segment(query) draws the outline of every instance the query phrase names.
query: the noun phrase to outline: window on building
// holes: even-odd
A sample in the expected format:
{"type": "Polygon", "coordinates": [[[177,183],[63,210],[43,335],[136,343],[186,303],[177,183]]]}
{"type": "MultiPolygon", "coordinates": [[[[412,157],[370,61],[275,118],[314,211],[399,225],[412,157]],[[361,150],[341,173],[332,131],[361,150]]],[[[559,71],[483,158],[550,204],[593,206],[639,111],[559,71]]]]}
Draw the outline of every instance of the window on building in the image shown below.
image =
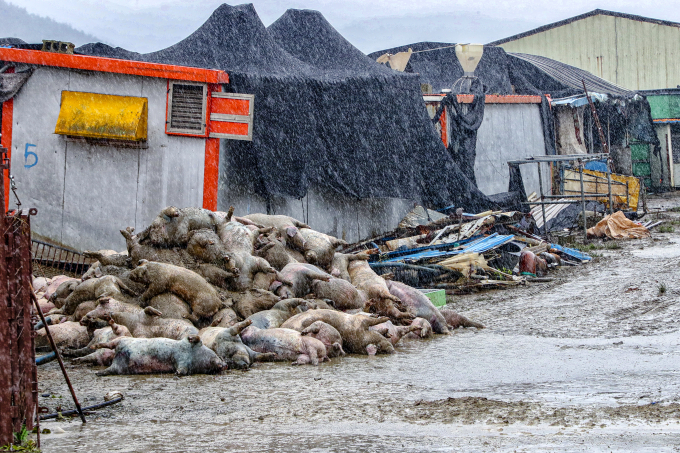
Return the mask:
{"type": "Polygon", "coordinates": [[[168,103],[166,127],[166,132],[170,134],[181,134],[202,136],[206,136],[206,130],[207,86],[204,84],[197,84],[182,82],[170,82],[168,97],[168,103]]]}

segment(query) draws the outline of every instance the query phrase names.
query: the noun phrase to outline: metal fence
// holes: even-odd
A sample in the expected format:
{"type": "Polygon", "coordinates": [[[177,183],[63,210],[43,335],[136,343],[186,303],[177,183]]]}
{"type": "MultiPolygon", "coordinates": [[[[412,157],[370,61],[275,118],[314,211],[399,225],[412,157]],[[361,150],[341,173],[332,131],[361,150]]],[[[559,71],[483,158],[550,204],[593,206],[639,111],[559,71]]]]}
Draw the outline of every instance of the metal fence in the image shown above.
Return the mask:
{"type": "Polygon", "coordinates": [[[34,239],[32,242],[32,252],[33,260],[41,266],[50,267],[54,269],[72,273],[80,276],[86,271],[94,260],[86,257],[82,253],[34,239]]]}

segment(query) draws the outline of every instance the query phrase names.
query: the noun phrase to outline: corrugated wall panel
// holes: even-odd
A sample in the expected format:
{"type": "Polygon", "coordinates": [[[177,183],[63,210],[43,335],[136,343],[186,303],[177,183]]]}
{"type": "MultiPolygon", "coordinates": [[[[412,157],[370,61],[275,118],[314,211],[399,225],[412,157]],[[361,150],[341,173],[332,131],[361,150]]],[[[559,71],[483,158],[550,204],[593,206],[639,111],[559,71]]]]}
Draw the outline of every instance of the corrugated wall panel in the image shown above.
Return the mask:
{"type": "Polygon", "coordinates": [[[589,17],[555,28],[500,45],[507,51],[532,54],[548,57],[581,68],[612,82],[630,89],[676,88],[680,83],[680,28],[669,26],[604,15],[589,17]]]}

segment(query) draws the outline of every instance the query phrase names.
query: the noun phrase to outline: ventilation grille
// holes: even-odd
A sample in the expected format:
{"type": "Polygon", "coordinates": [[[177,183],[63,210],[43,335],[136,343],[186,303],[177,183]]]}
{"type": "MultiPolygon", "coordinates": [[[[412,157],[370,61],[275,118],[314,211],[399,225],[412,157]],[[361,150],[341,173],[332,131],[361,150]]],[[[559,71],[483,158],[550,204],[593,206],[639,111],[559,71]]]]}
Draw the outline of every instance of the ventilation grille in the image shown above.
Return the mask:
{"type": "Polygon", "coordinates": [[[172,91],[172,103],[170,109],[170,116],[169,120],[170,124],[169,130],[194,133],[200,134],[204,133],[205,111],[205,87],[200,85],[193,85],[173,84],[172,91]]]}

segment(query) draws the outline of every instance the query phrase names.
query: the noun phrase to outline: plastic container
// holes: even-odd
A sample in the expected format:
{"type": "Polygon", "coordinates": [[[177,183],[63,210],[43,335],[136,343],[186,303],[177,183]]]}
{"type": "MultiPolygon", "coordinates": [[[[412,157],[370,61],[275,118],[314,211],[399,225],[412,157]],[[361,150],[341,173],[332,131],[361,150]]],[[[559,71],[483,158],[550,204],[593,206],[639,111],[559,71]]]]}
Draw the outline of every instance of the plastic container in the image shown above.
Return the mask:
{"type": "Polygon", "coordinates": [[[445,290],[441,289],[420,289],[420,291],[430,299],[434,306],[439,307],[446,305],[446,295],[445,290]]]}

